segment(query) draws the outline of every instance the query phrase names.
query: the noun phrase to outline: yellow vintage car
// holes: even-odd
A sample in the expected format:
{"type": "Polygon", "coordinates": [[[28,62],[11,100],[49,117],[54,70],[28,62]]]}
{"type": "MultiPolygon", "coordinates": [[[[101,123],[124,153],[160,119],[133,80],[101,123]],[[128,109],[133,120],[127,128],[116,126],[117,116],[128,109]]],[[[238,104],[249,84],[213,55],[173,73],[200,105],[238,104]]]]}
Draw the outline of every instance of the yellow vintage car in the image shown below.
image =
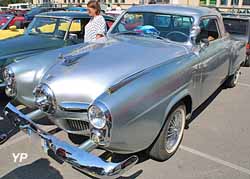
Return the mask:
{"type": "Polygon", "coordinates": [[[24,32],[23,26],[24,18],[25,17],[20,16],[16,16],[4,14],[2,15],[0,15],[0,40],[1,40],[18,36],[22,35],[24,32]]]}
{"type": "Polygon", "coordinates": [[[24,33],[24,29],[16,29],[16,26],[12,26],[7,30],[0,30],[0,40],[6,39],[9,38],[18,36],[23,34],[24,33]]]}
{"type": "MultiPolygon", "coordinates": [[[[4,30],[0,30],[0,40],[1,40],[18,36],[24,34],[24,29],[17,29],[17,26],[15,25],[13,25],[9,27],[6,25],[4,26],[8,27],[7,29],[5,28],[4,30]]],[[[52,32],[53,32],[55,28],[55,24],[48,24],[50,25],[45,25],[39,28],[41,32],[47,33],[52,32]]],[[[70,31],[79,31],[81,30],[81,26],[80,23],[74,22],[73,22],[71,26],[70,31]]],[[[59,28],[59,30],[63,31],[67,31],[69,24],[67,23],[62,23],[59,28]]],[[[1,16],[0,18],[0,23],[1,21],[1,16]]],[[[7,21],[6,23],[8,23],[7,21]]]]}

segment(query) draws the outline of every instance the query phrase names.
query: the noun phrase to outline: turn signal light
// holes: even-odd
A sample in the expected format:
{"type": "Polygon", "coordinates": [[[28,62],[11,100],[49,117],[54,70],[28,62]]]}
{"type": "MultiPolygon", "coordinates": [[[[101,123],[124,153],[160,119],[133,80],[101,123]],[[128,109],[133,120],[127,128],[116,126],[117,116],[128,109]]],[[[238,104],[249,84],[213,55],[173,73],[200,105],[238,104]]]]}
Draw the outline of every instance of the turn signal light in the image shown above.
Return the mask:
{"type": "Polygon", "coordinates": [[[247,43],[246,46],[246,55],[249,56],[250,54],[250,43],[247,43]]]}
{"type": "Polygon", "coordinates": [[[246,49],[250,49],[250,43],[247,43],[246,45],[246,49]]]}

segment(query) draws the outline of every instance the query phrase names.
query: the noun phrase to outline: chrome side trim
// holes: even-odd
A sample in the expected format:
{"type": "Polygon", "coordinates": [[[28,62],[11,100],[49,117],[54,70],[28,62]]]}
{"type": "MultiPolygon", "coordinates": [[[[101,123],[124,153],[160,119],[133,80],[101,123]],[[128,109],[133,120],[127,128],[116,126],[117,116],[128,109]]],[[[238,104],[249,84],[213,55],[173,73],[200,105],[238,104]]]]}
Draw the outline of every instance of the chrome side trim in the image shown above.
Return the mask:
{"type": "Polygon", "coordinates": [[[70,112],[79,112],[84,113],[88,111],[89,104],[88,103],[74,102],[62,102],[59,104],[59,108],[63,111],[70,112]]]}
{"type": "Polygon", "coordinates": [[[123,161],[119,163],[115,163],[106,161],[88,152],[96,148],[97,146],[91,139],[85,142],[78,147],[69,144],[63,141],[58,139],[52,135],[44,131],[40,128],[29,118],[18,110],[10,103],[8,103],[4,111],[5,116],[11,120],[23,131],[29,135],[37,135],[45,142],[43,147],[45,151],[52,151],[55,155],[55,156],[71,165],[73,167],[94,177],[101,178],[105,179],[116,178],[122,175],[126,171],[135,165],[138,161],[138,157],[134,155],[123,161]]]}

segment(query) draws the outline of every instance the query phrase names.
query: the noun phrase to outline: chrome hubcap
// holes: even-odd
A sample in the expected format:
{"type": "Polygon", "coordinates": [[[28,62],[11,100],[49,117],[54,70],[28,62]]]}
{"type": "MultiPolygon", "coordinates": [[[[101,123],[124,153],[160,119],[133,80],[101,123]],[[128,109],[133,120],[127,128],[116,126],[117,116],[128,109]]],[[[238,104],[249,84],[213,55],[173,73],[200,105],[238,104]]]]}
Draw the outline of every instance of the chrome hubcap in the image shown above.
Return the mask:
{"type": "Polygon", "coordinates": [[[180,110],[175,111],[171,117],[170,116],[170,120],[166,134],[166,138],[165,145],[166,151],[169,153],[171,153],[176,150],[181,139],[183,133],[185,122],[185,113],[183,109],[178,109],[180,110]]]}
{"type": "Polygon", "coordinates": [[[234,78],[234,84],[236,85],[238,81],[240,75],[240,71],[238,70],[237,70],[235,75],[234,78]]]}

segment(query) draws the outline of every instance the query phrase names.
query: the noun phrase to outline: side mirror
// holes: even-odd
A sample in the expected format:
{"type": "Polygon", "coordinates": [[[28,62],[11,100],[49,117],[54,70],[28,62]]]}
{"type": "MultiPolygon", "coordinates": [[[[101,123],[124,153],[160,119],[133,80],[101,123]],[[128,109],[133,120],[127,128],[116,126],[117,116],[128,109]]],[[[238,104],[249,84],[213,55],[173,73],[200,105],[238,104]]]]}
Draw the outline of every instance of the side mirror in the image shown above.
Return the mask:
{"type": "Polygon", "coordinates": [[[201,40],[201,44],[202,48],[205,48],[209,46],[209,40],[206,38],[202,39],[201,40]]]}
{"type": "Polygon", "coordinates": [[[78,40],[78,38],[77,34],[69,33],[69,40],[74,41],[78,40]]]}
{"type": "Polygon", "coordinates": [[[11,27],[10,25],[9,30],[14,31],[18,30],[16,29],[18,28],[14,25],[12,26],[11,27]]]}
{"type": "Polygon", "coordinates": [[[193,26],[190,33],[191,42],[194,44],[196,44],[196,42],[198,35],[199,35],[201,30],[199,26],[193,26]]]}

